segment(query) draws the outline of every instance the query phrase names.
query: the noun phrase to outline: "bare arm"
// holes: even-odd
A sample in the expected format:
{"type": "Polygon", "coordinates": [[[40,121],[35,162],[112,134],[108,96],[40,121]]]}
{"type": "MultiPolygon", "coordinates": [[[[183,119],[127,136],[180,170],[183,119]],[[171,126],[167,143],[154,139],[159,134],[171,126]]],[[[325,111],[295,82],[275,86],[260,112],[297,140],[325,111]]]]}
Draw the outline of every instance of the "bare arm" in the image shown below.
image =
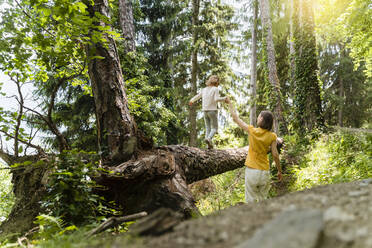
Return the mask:
{"type": "Polygon", "coordinates": [[[281,181],[282,181],[282,172],[279,158],[279,154],[277,148],[277,144],[276,140],[274,141],[273,141],[271,145],[271,149],[274,160],[275,163],[278,171],[278,180],[281,181]]]}
{"type": "Polygon", "coordinates": [[[229,104],[229,110],[233,118],[234,122],[238,124],[238,126],[242,128],[244,130],[248,132],[249,132],[248,124],[247,124],[242,120],[239,117],[229,98],[227,97],[225,101],[229,104]]]}

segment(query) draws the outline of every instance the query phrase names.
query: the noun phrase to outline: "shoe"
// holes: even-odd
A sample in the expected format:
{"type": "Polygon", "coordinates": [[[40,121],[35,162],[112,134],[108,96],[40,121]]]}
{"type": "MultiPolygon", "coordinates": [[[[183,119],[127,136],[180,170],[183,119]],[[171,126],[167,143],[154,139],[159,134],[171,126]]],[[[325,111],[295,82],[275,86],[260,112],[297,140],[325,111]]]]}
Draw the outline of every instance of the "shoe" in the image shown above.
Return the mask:
{"type": "Polygon", "coordinates": [[[211,140],[209,139],[205,139],[205,141],[208,147],[208,149],[213,149],[213,144],[211,140]]]}

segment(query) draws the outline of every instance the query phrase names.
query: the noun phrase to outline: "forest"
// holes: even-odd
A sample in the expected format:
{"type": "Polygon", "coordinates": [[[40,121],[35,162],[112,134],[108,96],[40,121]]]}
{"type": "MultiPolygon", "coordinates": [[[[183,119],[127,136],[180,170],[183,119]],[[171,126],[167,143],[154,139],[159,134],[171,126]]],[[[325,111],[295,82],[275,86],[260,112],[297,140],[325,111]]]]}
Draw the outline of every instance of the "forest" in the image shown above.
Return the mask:
{"type": "MultiPolygon", "coordinates": [[[[260,209],[267,202],[324,185],[333,185],[372,179],[372,2],[368,0],[85,0],[0,0],[0,247],[133,247],[146,247],[145,237],[157,237],[173,231],[182,222],[217,215],[223,210],[243,205],[260,209]],[[238,126],[229,106],[233,106],[243,122],[255,126],[260,121],[261,111],[273,112],[273,132],[284,141],[280,151],[281,179],[273,147],[268,155],[271,186],[265,202],[245,203],[245,165],[251,135],[238,126]],[[204,107],[199,100],[191,104],[191,99],[207,87],[212,74],[219,77],[218,90],[222,100],[218,104],[217,129],[212,141],[206,138],[204,107]]],[[[178,247],[220,247],[195,245],[178,247]]]]}

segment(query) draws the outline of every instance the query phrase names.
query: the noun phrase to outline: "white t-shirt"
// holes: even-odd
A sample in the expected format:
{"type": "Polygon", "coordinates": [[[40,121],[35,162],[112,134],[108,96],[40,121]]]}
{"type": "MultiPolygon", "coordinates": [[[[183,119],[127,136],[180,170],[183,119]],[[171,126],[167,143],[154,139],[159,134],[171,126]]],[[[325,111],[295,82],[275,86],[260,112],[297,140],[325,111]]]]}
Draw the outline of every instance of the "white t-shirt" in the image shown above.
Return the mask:
{"type": "Polygon", "coordinates": [[[219,90],[217,87],[213,86],[208,86],[204,88],[203,88],[200,93],[194,96],[194,97],[189,101],[193,103],[202,98],[202,110],[205,111],[217,110],[217,102],[222,101],[223,101],[227,98],[225,97],[220,97],[219,94],[219,90]]]}

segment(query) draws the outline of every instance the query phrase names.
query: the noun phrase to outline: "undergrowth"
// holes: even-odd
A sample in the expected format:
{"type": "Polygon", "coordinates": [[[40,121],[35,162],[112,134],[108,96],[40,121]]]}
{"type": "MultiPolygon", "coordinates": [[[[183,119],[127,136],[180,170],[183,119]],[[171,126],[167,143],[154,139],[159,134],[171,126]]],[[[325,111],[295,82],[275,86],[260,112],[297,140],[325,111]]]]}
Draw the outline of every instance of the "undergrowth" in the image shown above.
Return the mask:
{"type": "Polygon", "coordinates": [[[292,190],[300,190],[318,185],[346,182],[372,177],[372,134],[364,133],[347,133],[338,131],[334,133],[324,134],[318,140],[309,146],[309,152],[303,155],[298,164],[292,167],[292,172],[296,178],[289,188],[292,190]]]}

